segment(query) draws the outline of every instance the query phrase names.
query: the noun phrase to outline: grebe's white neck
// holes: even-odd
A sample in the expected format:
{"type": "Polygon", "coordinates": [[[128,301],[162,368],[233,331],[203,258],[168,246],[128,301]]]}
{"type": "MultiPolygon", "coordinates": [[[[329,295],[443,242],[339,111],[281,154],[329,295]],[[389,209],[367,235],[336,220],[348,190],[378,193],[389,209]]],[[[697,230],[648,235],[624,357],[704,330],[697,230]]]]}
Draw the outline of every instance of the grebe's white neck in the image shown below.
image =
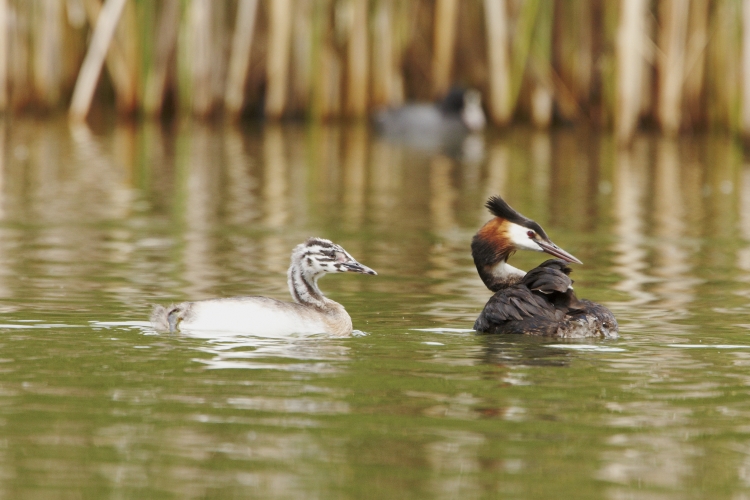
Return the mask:
{"type": "Polygon", "coordinates": [[[489,269],[490,274],[498,280],[496,281],[506,281],[511,280],[515,282],[517,279],[525,276],[526,272],[523,271],[508,264],[506,260],[503,259],[489,269]]]}

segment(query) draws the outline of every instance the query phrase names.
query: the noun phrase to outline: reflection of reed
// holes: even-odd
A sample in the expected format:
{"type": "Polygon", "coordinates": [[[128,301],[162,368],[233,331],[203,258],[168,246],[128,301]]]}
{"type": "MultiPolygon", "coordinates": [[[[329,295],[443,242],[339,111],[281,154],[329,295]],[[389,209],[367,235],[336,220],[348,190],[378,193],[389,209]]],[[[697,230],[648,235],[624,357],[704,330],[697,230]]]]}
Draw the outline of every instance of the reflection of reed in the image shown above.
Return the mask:
{"type": "Polygon", "coordinates": [[[371,212],[374,222],[379,226],[387,226],[398,209],[398,190],[401,178],[400,168],[403,164],[403,149],[394,147],[383,141],[378,141],[371,148],[371,162],[372,166],[369,172],[369,180],[371,203],[371,212]]]}
{"type": "Polygon", "coordinates": [[[224,147],[226,162],[226,198],[224,203],[227,214],[227,222],[237,225],[246,225],[255,220],[258,214],[257,200],[255,194],[257,181],[250,171],[253,160],[244,153],[243,137],[236,128],[227,128],[224,132],[224,147]]]}
{"type": "MultiPolygon", "coordinates": [[[[431,217],[432,231],[437,235],[445,238],[451,230],[455,230],[457,226],[455,214],[455,203],[458,196],[451,177],[451,173],[453,166],[451,160],[443,156],[437,156],[432,159],[430,166],[430,196],[429,205],[431,217]]],[[[446,280],[457,267],[454,257],[455,253],[451,245],[443,241],[439,241],[430,246],[428,259],[431,265],[428,276],[442,280],[446,280]]],[[[450,294],[453,286],[450,282],[443,281],[430,288],[431,292],[437,294],[450,294]]]]}
{"type": "Polygon", "coordinates": [[[656,248],[655,274],[664,280],[653,289],[660,297],[664,308],[673,312],[675,320],[678,314],[684,317],[688,312],[685,307],[694,299],[694,290],[695,280],[691,278],[692,270],[689,260],[689,254],[684,247],[681,240],[684,236],[685,226],[684,202],[681,191],[680,161],[677,142],[663,139],[657,143],[656,166],[654,182],[654,233],[661,239],[656,248]]]}
{"type": "MultiPolygon", "coordinates": [[[[263,160],[264,164],[262,193],[264,214],[263,223],[267,228],[277,230],[282,228],[287,223],[289,216],[287,197],[288,186],[287,181],[287,162],[284,150],[284,137],[281,127],[277,125],[270,125],[263,130],[263,160]]],[[[288,266],[288,259],[290,250],[283,239],[275,235],[264,239],[264,254],[269,272],[285,272],[288,266]]]]}
{"type": "Polygon", "coordinates": [[[616,428],[622,428],[632,430],[611,435],[601,458],[603,464],[597,475],[599,479],[619,484],[638,484],[647,487],[675,488],[683,484],[693,471],[689,458],[700,456],[700,451],[693,445],[685,442],[685,436],[690,428],[688,419],[690,410],[659,401],[638,401],[625,404],[611,403],[607,405],[613,416],[609,420],[609,425],[616,428]]]}
{"type": "Polygon", "coordinates": [[[6,165],[5,161],[6,155],[6,123],[3,121],[0,125],[0,222],[6,218],[7,202],[5,194],[6,190],[6,165]]]}
{"type": "MultiPolygon", "coordinates": [[[[6,233],[10,232],[5,228],[0,228],[0,298],[8,298],[12,296],[12,292],[7,281],[7,277],[14,275],[13,271],[8,253],[13,240],[7,237],[6,233]]],[[[6,126],[4,122],[0,124],[0,221],[5,220],[7,214],[6,179],[6,166],[5,162],[6,154],[6,126]]]]}
{"type": "MultiPolygon", "coordinates": [[[[223,185],[225,193],[223,197],[222,212],[226,214],[223,222],[230,224],[238,228],[249,228],[256,221],[259,211],[259,202],[256,195],[257,180],[252,173],[253,162],[244,151],[243,137],[236,128],[227,128],[224,132],[224,155],[226,167],[226,181],[223,185]]],[[[257,246],[255,239],[244,231],[237,231],[229,236],[231,244],[231,257],[229,263],[230,267],[240,271],[240,280],[244,281],[258,271],[257,246]]],[[[282,281],[280,277],[272,276],[282,281]]]]}
{"type": "MultiPolygon", "coordinates": [[[[739,226],[740,234],[746,245],[737,252],[737,267],[746,273],[750,273],[750,163],[744,163],[741,175],[741,188],[739,194],[739,226]]],[[[750,274],[745,274],[742,278],[743,281],[750,282],[750,274]]],[[[750,291],[745,291],[746,296],[750,297],[750,291]]]]}
{"type": "Polygon", "coordinates": [[[204,298],[208,289],[217,284],[215,280],[217,274],[214,263],[214,256],[212,228],[216,225],[217,206],[219,198],[218,171],[212,168],[214,163],[211,130],[206,126],[195,124],[190,131],[186,157],[179,159],[184,165],[179,169],[184,171],[186,176],[184,210],[185,243],[184,254],[184,278],[187,284],[185,294],[192,299],[204,298]]]}
{"type": "Polygon", "coordinates": [[[536,131],[532,134],[530,150],[531,158],[531,180],[532,192],[534,196],[534,204],[538,206],[546,206],[549,201],[552,154],[552,141],[549,133],[536,131]]]}
{"type": "MultiPolygon", "coordinates": [[[[494,144],[490,149],[488,156],[485,189],[482,198],[484,201],[493,195],[507,196],[507,183],[509,175],[509,165],[510,153],[508,145],[504,142],[494,144]]],[[[487,219],[487,215],[486,210],[482,209],[480,215],[481,224],[485,223],[487,219]]]]}
{"type": "Polygon", "coordinates": [[[322,126],[312,129],[309,154],[313,165],[312,172],[315,172],[314,185],[314,198],[328,204],[335,204],[339,199],[339,195],[341,175],[341,160],[340,156],[341,150],[340,143],[343,130],[338,126],[322,126]]]}
{"type": "Polygon", "coordinates": [[[277,125],[264,128],[263,145],[264,175],[262,188],[264,211],[264,223],[268,228],[277,229],[285,224],[289,216],[286,204],[287,180],[287,163],[284,151],[284,136],[280,127],[277,125]]]}
{"type": "Polygon", "coordinates": [[[368,135],[366,127],[362,124],[356,124],[344,138],[343,179],[343,209],[342,219],[349,230],[358,230],[363,222],[365,207],[366,171],[368,135]]]}
{"type": "MultiPolygon", "coordinates": [[[[482,496],[483,489],[476,476],[482,471],[483,465],[480,459],[480,451],[486,440],[483,434],[463,430],[449,431],[440,431],[440,439],[427,445],[426,456],[434,475],[429,485],[432,498],[438,499],[469,498],[478,498],[482,496]]],[[[442,411],[441,417],[457,418],[465,417],[463,413],[456,415],[450,411],[442,411]]],[[[470,395],[459,395],[458,399],[462,396],[469,399],[459,406],[460,409],[467,404],[477,403],[470,395]]]]}
{"type": "Polygon", "coordinates": [[[653,280],[644,272],[647,267],[646,258],[647,253],[644,247],[644,220],[647,154],[646,143],[637,140],[632,151],[622,150],[617,151],[614,192],[615,232],[618,238],[613,249],[616,254],[614,270],[622,276],[622,280],[616,285],[616,289],[628,293],[632,298],[630,302],[619,302],[618,307],[630,307],[648,303],[654,300],[653,294],[645,290],[645,285],[653,280]]]}
{"type": "MultiPolygon", "coordinates": [[[[100,141],[85,124],[75,124],[69,127],[77,163],[70,166],[60,164],[60,151],[63,143],[60,139],[49,136],[51,129],[39,136],[41,157],[37,159],[39,169],[51,169],[40,173],[38,189],[45,198],[43,203],[37,205],[38,209],[44,212],[48,220],[57,220],[61,217],[79,217],[84,214],[102,219],[118,219],[127,215],[130,205],[131,194],[126,181],[130,174],[121,162],[107,152],[100,141]]],[[[130,133],[119,129],[118,136],[125,137],[130,133]]]]}
{"type": "Polygon", "coordinates": [[[453,166],[451,160],[444,156],[436,156],[431,160],[430,167],[430,211],[433,231],[438,234],[448,231],[456,227],[455,208],[455,203],[458,196],[451,177],[451,174],[453,166]]]}

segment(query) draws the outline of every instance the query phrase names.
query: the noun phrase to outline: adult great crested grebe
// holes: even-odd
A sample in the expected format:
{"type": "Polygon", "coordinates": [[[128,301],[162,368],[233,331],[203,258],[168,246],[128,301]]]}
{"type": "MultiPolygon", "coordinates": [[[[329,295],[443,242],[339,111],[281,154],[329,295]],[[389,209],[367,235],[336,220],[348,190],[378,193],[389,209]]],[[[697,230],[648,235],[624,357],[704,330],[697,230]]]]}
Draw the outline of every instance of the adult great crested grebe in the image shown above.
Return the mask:
{"type": "Polygon", "coordinates": [[[578,259],[553,243],[539,224],[519,214],[498,196],[492,196],[485,205],[495,217],[488,222],[477,232],[472,241],[472,255],[478,272],[485,285],[495,293],[488,301],[475,323],[474,328],[478,332],[523,334],[564,338],[584,338],[591,337],[618,338],[618,325],[613,313],[604,306],[575,297],[569,274],[571,270],[567,263],[582,263],[578,259]],[[516,250],[527,250],[545,252],[555,257],[526,273],[509,265],[507,261],[516,250]]]}
{"type": "Polygon", "coordinates": [[[376,275],[375,271],[359,263],[340,246],[328,240],[319,238],[310,238],[293,249],[288,275],[288,287],[295,302],[286,302],[259,296],[212,299],[190,302],[185,302],[167,307],[155,305],[151,317],[151,323],[156,330],[174,332],[181,329],[244,333],[262,336],[279,336],[294,334],[328,333],[339,337],[352,334],[352,320],[342,305],[324,296],[317,284],[318,279],[328,273],[351,272],[376,275]]]}

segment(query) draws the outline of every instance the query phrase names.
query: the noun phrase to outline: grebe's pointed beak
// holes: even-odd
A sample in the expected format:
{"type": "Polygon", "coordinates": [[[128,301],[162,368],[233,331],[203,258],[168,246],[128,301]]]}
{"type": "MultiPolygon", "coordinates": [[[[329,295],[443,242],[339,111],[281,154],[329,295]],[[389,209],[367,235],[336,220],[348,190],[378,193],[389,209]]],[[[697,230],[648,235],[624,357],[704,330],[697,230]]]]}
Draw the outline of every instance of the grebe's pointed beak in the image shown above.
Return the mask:
{"type": "Polygon", "coordinates": [[[572,263],[582,264],[582,262],[571,254],[557,246],[557,245],[550,241],[545,241],[540,239],[535,242],[543,249],[541,250],[553,256],[561,259],[567,262],[572,263]]]}
{"type": "Polygon", "coordinates": [[[350,272],[355,272],[365,274],[373,275],[377,275],[377,272],[370,268],[359,263],[359,262],[354,261],[343,263],[343,267],[344,267],[350,272]]]}

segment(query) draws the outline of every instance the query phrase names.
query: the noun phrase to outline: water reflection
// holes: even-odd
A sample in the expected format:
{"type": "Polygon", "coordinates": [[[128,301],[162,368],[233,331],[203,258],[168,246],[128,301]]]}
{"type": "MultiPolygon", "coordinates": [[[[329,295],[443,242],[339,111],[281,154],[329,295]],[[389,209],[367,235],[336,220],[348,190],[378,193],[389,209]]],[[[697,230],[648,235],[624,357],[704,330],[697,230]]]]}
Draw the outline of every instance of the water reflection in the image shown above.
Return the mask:
{"type": "Polygon", "coordinates": [[[297,372],[326,373],[340,372],[348,358],[349,347],[320,335],[278,339],[257,337],[245,335],[218,335],[213,333],[185,331],[182,336],[206,340],[205,344],[197,346],[197,350],[208,355],[195,360],[211,369],[268,369],[297,372]]]}
{"type": "Polygon", "coordinates": [[[685,244],[685,205],[683,197],[682,166],[679,156],[677,141],[661,138],[657,144],[654,183],[654,189],[658,194],[654,199],[654,232],[659,241],[656,247],[655,273],[662,281],[654,289],[657,294],[663,298],[662,307],[670,311],[675,319],[685,318],[688,314],[688,306],[694,299],[695,287],[700,281],[693,277],[690,250],[685,244]]]}
{"type": "MultiPolygon", "coordinates": [[[[740,491],[748,482],[746,405],[750,277],[750,169],[733,143],[703,136],[685,143],[640,136],[631,150],[617,150],[610,139],[568,131],[545,134],[514,131],[487,137],[487,157],[473,163],[442,155],[426,155],[373,137],[364,126],[277,126],[246,130],[195,124],[124,126],[103,130],[21,121],[0,129],[0,285],[1,403],[0,492],[9,492],[26,477],[47,479],[56,491],[70,486],[71,469],[88,469],[89,479],[117,496],[131,496],[128,484],[178,496],[213,495],[222,484],[224,496],[303,496],[313,490],[328,498],[348,487],[359,493],[395,470],[405,478],[393,488],[438,497],[479,497],[511,485],[516,496],[542,496],[550,471],[595,489],[586,496],[621,498],[641,493],[675,497],[702,481],[719,491],[724,480],[740,491]],[[489,217],[482,203],[492,194],[503,194],[520,211],[538,220],[559,243],[584,260],[574,276],[581,295],[610,305],[620,319],[621,341],[578,343],[474,335],[469,329],[490,294],[476,274],[468,248],[472,235],[489,217]],[[325,292],[346,306],[364,337],[274,339],[232,336],[157,335],[144,324],[151,303],[245,294],[289,299],[285,274],[292,247],[312,234],[339,240],[356,257],[379,271],[378,279],[325,278],[325,292]],[[707,462],[728,473],[719,480],[707,462]]],[[[523,269],[539,264],[541,255],[516,255],[513,262],[523,269]]]]}
{"type": "MultiPolygon", "coordinates": [[[[622,294],[612,306],[623,316],[644,305],[669,310],[671,320],[687,319],[703,279],[696,275],[697,225],[708,217],[713,221],[738,220],[741,233],[747,240],[745,190],[734,190],[731,144],[711,143],[710,149],[728,160],[702,182],[703,155],[674,141],[639,137],[631,150],[615,150],[606,144],[587,154],[587,143],[571,133],[512,135],[492,139],[485,162],[467,164],[439,155],[428,158],[413,155],[409,150],[380,140],[372,141],[365,126],[301,128],[265,127],[260,134],[244,134],[234,128],[219,130],[200,124],[182,125],[172,133],[151,124],[136,133],[129,127],[116,127],[110,140],[93,134],[86,126],[46,128],[39,134],[32,133],[32,124],[23,122],[2,134],[13,152],[2,166],[0,215],[8,222],[29,221],[54,225],[66,220],[85,225],[72,232],[49,226],[27,242],[40,259],[64,262],[66,267],[45,267],[45,275],[63,275],[84,264],[79,259],[88,252],[90,262],[102,250],[116,261],[134,267],[131,283],[118,285],[122,301],[126,291],[156,293],[145,283],[157,281],[169,284],[174,297],[201,298],[220,294],[263,292],[286,298],[284,275],[292,246],[311,234],[361,233],[378,235],[364,246],[352,240],[353,251],[389,276],[414,267],[432,279],[427,291],[437,299],[427,307],[438,318],[467,320],[488,297],[471,266],[467,248],[472,234],[488,217],[481,205],[488,196],[499,193],[546,226],[565,244],[613,219],[609,237],[611,254],[599,246],[598,255],[586,255],[583,273],[615,273],[620,279],[612,288],[622,294]],[[94,221],[125,221],[145,209],[168,209],[166,226],[98,228],[87,225],[94,221]],[[423,227],[435,236],[428,246],[399,249],[393,238],[416,242],[409,235],[423,227]],[[148,262],[159,252],[163,252],[161,271],[148,262]],[[138,268],[159,274],[144,280],[138,268]],[[140,164],[137,149],[144,148],[146,164],[140,164]],[[602,165],[612,165],[611,183],[602,165]],[[92,241],[81,254],[80,241],[92,241]],[[703,200],[708,200],[706,216],[702,214],[703,200]],[[176,251],[181,260],[169,258],[176,251]]],[[[538,258],[518,255],[524,268],[534,265],[538,258]]],[[[12,283],[0,286],[3,297],[13,297],[12,283]]],[[[9,232],[0,251],[7,251],[15,237],[9,232]]],[[[744,252],[738,248],[738,266],[746,269],[744,252]]],[[[707,225],[726,234],[725,223],[707,225]]],[[[3,259],[8,263],[19,254],[12,252],[3,259]]],[[[644,326],[640,319],[631,325],[635,330],[644,326]]]]}
{"type": "Polygon", "coordinates": [[[636,140],[632,150],[618,151],[614,187],[614,201],[613,205],[616,219],[614,230],[617,237],[613,247],[615,254],[613,270],[621,276],[621,280],[615,288],[628,294],[630,300],[625,303],[621,302],[617,306],[621,312],[654,302],[655,296],[646,286],[655,279],[648,275],[647,251],[645,247],[645,236],[646,189],[648,185],[646,174],[648,153],[646,140],[636,140]]]}
{"type": "Polygon", "coordinates": [[[480,498],[483,492],[482,485],[472,477],[479,473],[483,466],[479,458],[479,452],[487,440],[482,434],[464,431],[446,431],[441,432],[440,439],[429,444],[426,451],[428,460],[434,475],[430,482],[430,493],[432,498],[480,498]]]}
{"type": "MultiPolygon", "coordinates": [[[[483,335],[482,340],[485,348],[483,352],[483,362],[506,367],[521,366],[556,366],[561,367],[566,366],[570,363],[571,357],[564,349],[560,349],[555,345],[550,345],[545,339],[529,338],[516,339],[490,335],[483,335]]],[[[572,344],[574,348],[577,344],[572,344]]]]}

